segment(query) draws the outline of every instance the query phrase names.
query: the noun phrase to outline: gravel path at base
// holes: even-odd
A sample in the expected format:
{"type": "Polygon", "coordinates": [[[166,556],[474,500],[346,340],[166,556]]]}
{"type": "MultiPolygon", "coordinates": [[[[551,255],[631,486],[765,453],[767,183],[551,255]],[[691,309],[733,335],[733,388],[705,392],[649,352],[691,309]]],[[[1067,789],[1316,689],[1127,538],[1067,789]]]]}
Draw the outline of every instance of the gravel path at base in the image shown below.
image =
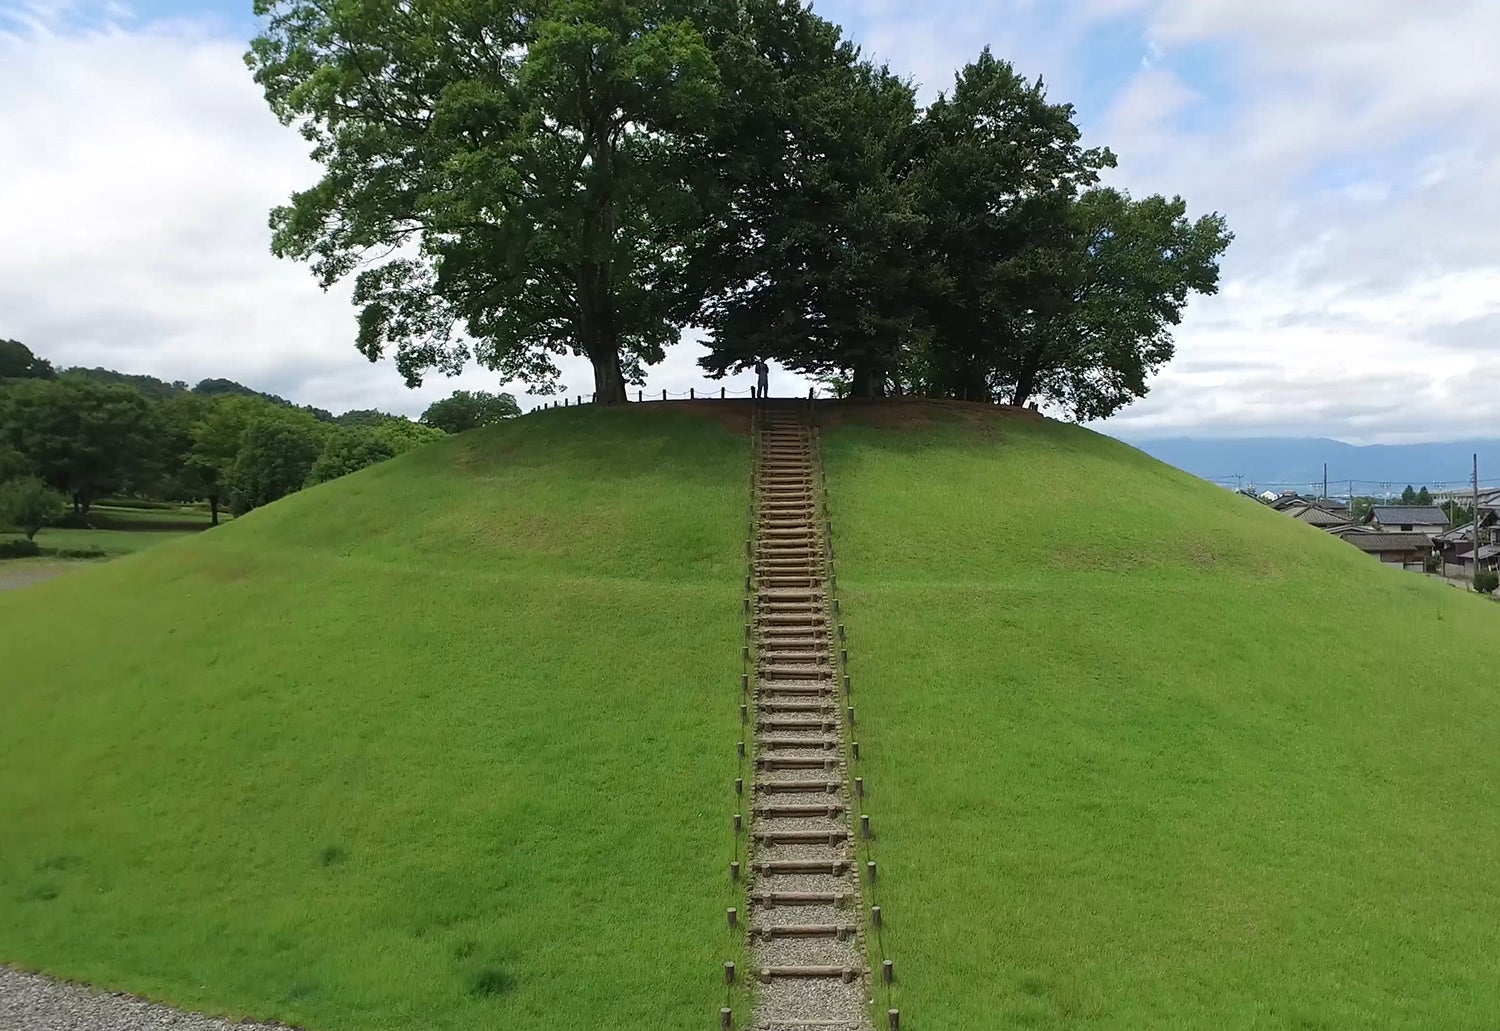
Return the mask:
{"type": "Polygon", "coordinates": [[[174,1031],[285,1031],[284,1025],[239,1023],[195,1013],[187,1013],[130,996],[106,993],[90,987],[57,981],[40,975],[25,973],[0,965],[0,1031],[158,1031],[165,1028],[174,1031]]]}
{"type": "Polygon", "coordinates": [[[7,568],[0,564],[0,591],[19,588],[51,579],[66,572],[68,567],[56,564],[28,564],[7,568]]]}

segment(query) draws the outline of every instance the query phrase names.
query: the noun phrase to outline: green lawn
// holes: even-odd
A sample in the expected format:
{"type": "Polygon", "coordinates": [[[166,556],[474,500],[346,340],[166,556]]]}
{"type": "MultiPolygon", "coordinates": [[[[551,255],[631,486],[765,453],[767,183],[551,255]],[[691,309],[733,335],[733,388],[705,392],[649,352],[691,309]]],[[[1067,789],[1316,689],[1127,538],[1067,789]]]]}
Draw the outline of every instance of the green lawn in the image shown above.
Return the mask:
{"type": "Polygon", "coordinates": [[[1384,568],[1346,544],[1081,429],[988,418],[974,425],[941,420],[914,430],[830,427],[823,436],[849,642],[889,950],[900,978],[891,998],[909,1029],[1474,1029],[1500,1025],[1500,625],[1494,605],[1417,575],[1384,568]]]}
{"type": "Polygon", "coordinates": [[[698,1029],[715,1023],[724,998],[721,964],[735,948],[723,928],[735,741],[747,440],[716,423],[669,412],[585,410],[548,413],[452,439],[294,496],[209,533],[0,597],[0,960],[213,1011],[273,1018],[322,1031],[401,1029],[698,1029]]]}
{"type": "MultiPolygon", "coordinates": [[[[211,516],[207,507],[198,505],[137,507],[122,503],[97,503],[90,508],[89,521],[93,526],[102,529],[147,530],[182,530],[205,529],[211,526],[211,516]]],[[[221,524],[231,518],[228,512],[220,511],[221,524]]]]}
{"type": "MultiPolygon", "coordinates": [[[[96,547],[102,549],[109,556],[130,554],[181,538],[193,536],[197,531],[75,529],[49,527],[38,531],[34,539],[40,547],[73,550],[81,550],[96,547]]],[[[25,535],[13,533],[0,533],[0,540],[13,539],[25,535]]]]}

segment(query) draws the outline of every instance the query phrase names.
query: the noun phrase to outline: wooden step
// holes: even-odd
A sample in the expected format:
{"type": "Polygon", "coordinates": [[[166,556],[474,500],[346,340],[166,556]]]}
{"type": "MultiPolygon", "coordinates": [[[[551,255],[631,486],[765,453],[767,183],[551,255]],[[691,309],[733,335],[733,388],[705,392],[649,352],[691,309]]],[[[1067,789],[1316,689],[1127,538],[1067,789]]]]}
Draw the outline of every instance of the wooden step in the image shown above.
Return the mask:
{"type": "Polygon", "coordinates": [[[806,979],[837,978],[847,983],[857,980],[862,975],[856,967],[828,965],[807,965],[803,966],[780,965],[761,967],[757,972],[757,977],[765,983],[775,979],[806,979]]]}
{"type": "Polygon", "coordinates": [[[840,759],[834,758],[791,756],[757,756],[756,763],[758,768],[766,770],[807,770],[811,769],[834,770],[839,768],[842,764],[840,759]]]}
{"type": "MultiPolygon", "coordinates": [[[[758,711],[770,713],[832,713],[836,711],[836,704],[830,701],[785,701],[763,700],[758,703],[758,711]]],[[[820,693],[831,695],[831,688],[818,688],[820,693]]]]}
{"type": "Polygon", "coordinates": [[[850,833],[846,830],[838,830],[825,832],[813,830],[795,830],[785,831],[764,830],[753,833],[755,840],[767,845],[788,844],[819,844],[838,845],[848,840],[850,833]]]}
{"type": "Polygon", "coordinates": [[[796,696],[817,696],[832,697],[834,693],[832,684],[796,682],[791,683],[759,680],[757,684],[757,695],[778,694],[796,696]]]}
{"type": "Polygon", "coordinates": [[[852,902],[852,893],[840,892],[797,892],[755,891],[750,894],[751,903],[768,908],[780,906],[820,905],[843,906],[852,902]]]}
{"type": "Polygon", "coordinates": [[[757,724],[757,730],[769,732],[799,730],[806,730],[826,732],[830,733],[839,731],[841,726],[840,722],[832,719],[814,720],[779,718],[763,718],[757,724]]]}
{"type": "MultiPolygon", "coordinates": [[[[821,667],[775,663],[769,663],[758,670],[758,679],[762,682],[781,680],[797,683],[804,683],[810,681],[832,680],[833,674],[831,667],[821,667]]],[[[790,687],[782,685],[781,690],[789,691],[790,687]]]]}
{"type": "Polygon", "coordinates": [[[755,807],[754,812],[756,816],[769,818],[784,817],[812,817],[825,816],[834,820],[844,813],[846,807],[841,803],[829,803],[827,804],[769,804],[755,807]]]}
{"type": "Polygon", "coordinates": [[[786,859],[782,860],[756,860],[751,868],[758,874],[774,876],[780,874],[824,874],[834,876],[843,876],[851,867],[853,861],[842,859],[827,860],[786,859]]]}
{"type": "Polygon", "coordinates": [[[768,736],[757,740],[757,746],[764,748],[797,748],[820,749],[826,751],[837,749],[842,745],[842,740],[833,738],[793,738],[768,736]]]}
{"type": "Polygon", "coordinates": [[[833,938],[841,941],[853,939],[858,931],[853,925],[841,924],[801,924],[799,925],[778,925],[751,927],[748,932],[752,938],[833,938]]]}
{"type": "Polygon", "coordinates": [[[800,780],[772,781],[756,781],[753,788],[757,794],[774,793],[803,794],[839,794],[844,786],[843,781],[820,779],[802,779],[800,780]]]}

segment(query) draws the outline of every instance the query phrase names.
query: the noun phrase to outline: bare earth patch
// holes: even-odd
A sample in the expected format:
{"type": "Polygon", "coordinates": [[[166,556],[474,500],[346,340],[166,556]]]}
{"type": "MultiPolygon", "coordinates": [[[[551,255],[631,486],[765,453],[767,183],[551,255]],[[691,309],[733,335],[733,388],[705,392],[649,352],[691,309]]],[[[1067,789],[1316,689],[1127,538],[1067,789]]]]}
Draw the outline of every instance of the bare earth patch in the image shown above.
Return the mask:
{"type": "Polygon", "coordinates": [[[0,966],[0,1031],[141,1031],[167,1028],[179,1031],[271,1031],[285,1026],[272,1024],[248,1024],[179,1011],[170,1007],[126,995],[106,993],[87,986],[69,983],[0,966]]]}

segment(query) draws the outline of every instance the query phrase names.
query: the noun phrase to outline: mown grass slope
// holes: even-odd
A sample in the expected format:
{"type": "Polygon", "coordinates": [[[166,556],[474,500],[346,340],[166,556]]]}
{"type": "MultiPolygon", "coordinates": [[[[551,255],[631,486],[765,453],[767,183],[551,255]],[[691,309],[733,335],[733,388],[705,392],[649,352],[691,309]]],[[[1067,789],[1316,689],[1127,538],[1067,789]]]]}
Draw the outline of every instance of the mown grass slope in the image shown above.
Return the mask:
{"type": "Polygon", "coordinates": [[[881,885],[886,941],[900,978],[891,998],[910,1028],[1142,1029],[1491,1028],[1500,1006],[1500,607],[1469,594],[1376,563],[1350,546],[1082,429],[969,411],[908,406],[903,428],[839,425],[824,430],[824,448],[881,885]]]}
{"type": "Polygon", "coordinates": [[[208,1010],[272,1018],[320,1030],[701,1028],[724,1001],[720,964],[733,949],[722,929],[730,845],[726,813],[734,767],[747,440],[715,421],[650,409],[551,412],[460,437],[295,496],[206,533],[0,598],[0,960],[208,1010]]]}

